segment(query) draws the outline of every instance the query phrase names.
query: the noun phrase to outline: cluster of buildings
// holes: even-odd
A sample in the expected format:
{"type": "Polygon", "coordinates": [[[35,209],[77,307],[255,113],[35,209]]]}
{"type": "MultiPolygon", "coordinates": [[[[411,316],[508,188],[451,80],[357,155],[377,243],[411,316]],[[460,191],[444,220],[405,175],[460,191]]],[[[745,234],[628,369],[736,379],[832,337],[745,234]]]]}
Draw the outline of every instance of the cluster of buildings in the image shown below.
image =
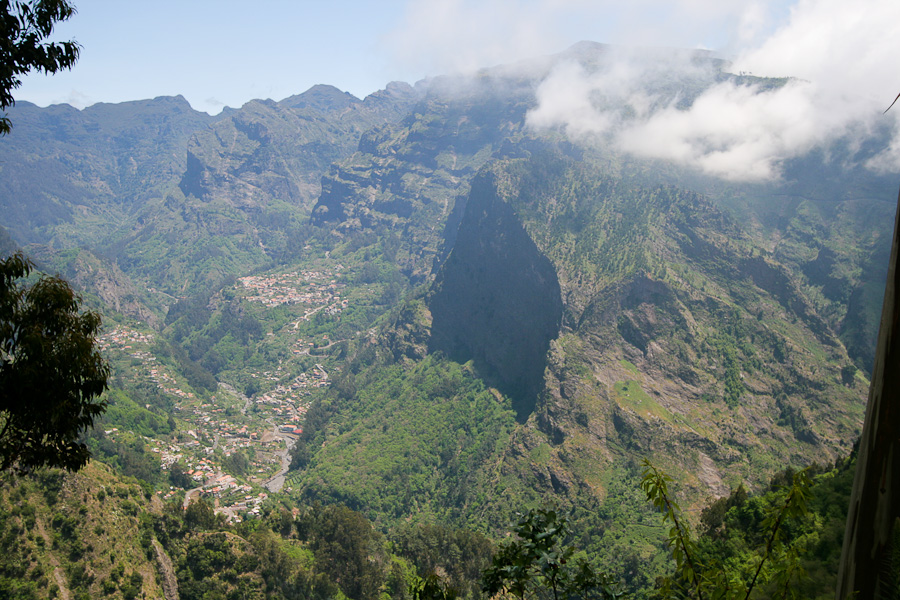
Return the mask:
{"type": "Polygon", "coordinates": [[[100,348],[104,350],[114,346],[125,349],[132,349],[132,344],[151,344],[154,339],[152,334],[148,333],[143,333],[124,327],[118,327],[112,331],[99,336],[98,341],[100,348]]]}
{"type": "MultiPolygon", "coordinates": [[[[196,430],[192,429],[185,432],[190,439],[179,443],[147,438],[151,451],[159,456],[161,467],[168,471],[174,464],[180,464],[189,478],[197,485],[195,494],[206,494],[214,500],[215,512],[224,514],[228,522],[240,522],[245,515],[259,515],[261,503],[268,497],[264,491],[253,495],[253,487],[224,472],[213,447],[201,444],[196,430]]],[[[207,416],[199,420],[210,427],[202,430],[206,437],[216,436],[216,446],[222,448],[225,457],[240,448],[248,449],[267,445],[256,432],[247,432],[247,426],[230,426],[226,423],[214,421],[207,416]]],[[[254,453],[258,459],[250,461],[250,470],[256,473],[258,481],[272,472],[272,462],[278,463],[278,459],[267,452],[254,453]]],[[[157,492],[165,501],[178,493],[173,487],[167,492],[157,492]]]]}
{"type": "Polygon", "coordinates": [[[332,271],[323,270],[321,271],[311,271],[293,272],[276,275],[270,275],[248,276],[240,278],[239,282],[248,293],[247,300],[253,302],[258,302],[268,307],[290,304],[303,304],[320,305],[331,304],[340,300],[338,290],[339,286],[332,271]]]}
{"type": "Polygon", "coordinates": [[[256,517],[260,516],[262,503],[268,498],[268,494],[261,492],[255,495],[249,494],[237,497],[234,496],[226,498],[224,503],[218,493],[211,490],[209,491],[215,498],[215,514],[224,514],[228,522],[235,523],[240,523],[243,519],[242,514],[256,517]]]}
{"type": "Polygon", "coordinates": [[[149,369],[149,379],[155,383],[159,389],[165,393],[177,396],[186,399],[193,399],[195,395],[191,392],[186,392],[179,388],[175,379],[161,368],[158,367],[149,369]]]}
{"type": "MultiPolygon", "coordinates": [[[[148,439],[151,452],[158,454],[161,466],[164,470],[168,470],[173,464],[180,463],[184,466],[187,475],[191,477],[195,482],[205,483],[222,471],[215,461],[215,457],[210,456],[216,451],[212,446],[203,446],[196,431],[192,429],[185,432],[191,439],[180,442],[170,442],[154,439],[148,439]]],[[[238,433],[223,437],[214,428],[204,433],[218,440],[217,446],[222,448],[226,457],[239,448],[250,448],[259,438],[257,433],[246,433],[248,427],[244,426],[238,429],[238,433]]],[[[225,431],[224,427],[219,431],[225,431]]]]}
{"type": "Polygon", "coordinates": [[[329,383],[329,377],[323,366],[317,363],[311,372],[304,372],[295,378],[290,387],[293,389],[311,388],[309,387],[322,388],[327,387],[329,383]]]}
{"type": "MultiPolygon", "coordinates": [[[[267,497],[265,492],[254,493],[260,484],[266,487],[286,469],[286,453],[300,428],[312,391],[329,386],[329,374],[321,364],[298,375],[279,364],[276,370],[248,374],[264,383],[264,391],[255,395],[252,401],[237,394],[233,397],[221,390],[210,398],[201,398],[181,388],[174,374],[152,354],[153,335],[124,327],[118,327],[100,337],[100,347],[105,350],[115,350],[132,359],[135,375],[148,379],[164,394],[176,397],[175,414],[179,421],[178,435],[162,439],[145,438],[149,450],[159,457],[161,467],[166,471],[178,464],[195,485],[187,501],[205,493],[214,500],[216,512],[237,523],[248,515],[259,514],[261,504],[267,497]],[[246,467],[246,476],[239,480],[223,471],[224,458],[242,450],[250,460],[246,467]]],[[[312,305],[302,318],[307,320],[318,311],[337,315],[349,302],[340,298],[338,284],[331,270],[286,273],[281,275],[244,277],[238,281],[248,293],[246,299],[269,307],[290,304],[312,305]]],[[[319,343],[298,339],[291,346],[292,354],[309,353],[308,347],[332,344],[326,333],[319,343]]],[[[157,493],[166,500],[179,492],[175,488],[157,493]]],[[[122,435],[112,429],[110,435],[122,435]]]]}
{"type": "Polygon", "coordinates": [[[310,372],[304,372],[297,376],[287,385],[278,385],[268,392],[258,395],[254,401],[258,404],[268,404],[276,406],[288,405],[294,408],[299,416],[305,415],[306,407],[302,399],[310,394],[309,388],[326,388],[330,382],[328,374],[322,365],[317,364],[310,372]]]}
{"type": "MultiPolygon", "coordinates": [[[[214,510],[215,514],[223,514],[229,523],[238,523],[248,516],[260,516],[262,503],[269,497],[265,491],[253,495],[251,486],[239,484],[234,478],[228,475],[222,475],[214,481],[199,489],[199,495],[207,495],[213,498],[214,510]]],[[[173,488],[167,491],[158,490],[156,494],[163,500],[169,500],[179,492],[173,488]]]]}
{"type": "Polygon", "coordinates": [[[118,327],[111,332],[101,335],[98,339],[98,344],[102,350],[116,349],[124,352],[134,359],[138,360],[143,366],[148,366],[148,377],[162,392],[185,399],[193,399],[195,395],[191,392],[186,392],[179,387],[175,378],[168,374],[162,366],[149,366],[150,363],[156,362],[156,357],[146,349],[154,340],[153,334],[140,332],[124,327],[118,327]]]}

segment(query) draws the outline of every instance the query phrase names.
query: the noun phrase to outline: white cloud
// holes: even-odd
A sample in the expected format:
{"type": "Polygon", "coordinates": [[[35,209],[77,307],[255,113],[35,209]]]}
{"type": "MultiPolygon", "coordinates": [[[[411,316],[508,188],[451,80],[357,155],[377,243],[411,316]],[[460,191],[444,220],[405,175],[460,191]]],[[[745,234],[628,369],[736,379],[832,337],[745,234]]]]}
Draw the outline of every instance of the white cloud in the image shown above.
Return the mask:
{"type": "Polygon", "coordinates": [[[96,101],[87,95],[73,88],[65,98],[57,101],[53,104],[69,104],[74,107],[79,109],[83,109],[95,103],[96,101]]]}
{"type": "Polygon", "coordinates": [[[580,0],[409,0],[401,22],[384,40],[396,61],[431,75],[454,71],[466,71],[557,52],[579,41],[586,40],[605,43],[660,46],[725,48],[730,37],[724,34],[741,27],[747,40],[771,28],[771,6],[779,4],[779,0],[580,0]]]}
{"type": "Polygon", "coordinates": [[[737,43],[740,45],[752,44],[764,31],[770,20],[766,7],[763,3],[754,2],[744,8],[739,17],[736,34],[737,36],[737,43]]]}
{"type": "Polygon", "coordinates": [[[830,93],[841,92],[874,97],[883,102],[886,97],[893,98],[889,91],[900,85],[900,78],[896,77],[896,66],[898,62],[897,41],[900,37],[900,3],[881,0],[801,0],[791,9],[789,21],[756,47],[748,48],[735,60],[735,68],[769,76],[792,76],[814,81],[830,93]]]}
{"type": "Polygon", "coordinates": [[[554,2],[523,2],[515,0],[428,0],[409,2],[403,22],[386,40],[398,60],[431,74],[458,71],[470,71],[486,66],[511,62],[526,57],[557,50],[564,42],[546,26],[554,19],[554,2]]]}
{"type": "MultiPolygon", "coordinates": [[[[679,77],[693,82],[704,77],[690,61],[667,60],[660,64],[659,56],[648,61],[637,53],[623,53],[590,74],[572,63],[560,65],[547,77],[538,90],[538,107],[529,114],[529,124],[538,128],[559,128],[575,138],[597,138],[635,155],[674,161],[720,177],[739,180],[757,180],[778,177],[780,162],[847,135],[868,131],[880,122],[897,122],[893,115],[882,118],[881,113],[900,88],[900,78],[893,79],[896,63],[895,40],[900,39],[900,3],[866,0],[844,2],[833,0],[802,0],[793,7],[784,25],[740,53],[733,66],[734,71],[749,71],[762,76],[788,76],[801,77],[777,88],[722,82],[712,85],[685,108],[685,98],[665,94],[665,83],[679,77]]],[[[744,3],[732,14],[741,16],[735,23],[735,44],[754,39],[765,29],[768,9],[761,4],[744,3]]],[[[883,154],[868,163],[871,168],[900,169],[900,139],[883,154]]]]}
{"type": "Polygon", "coordinates": [[[723,83],[715,85],[698,98],[688,110],[679,110],[671,106],[654,112],[645,119],[623,125],[617,136],[618,146],[624,150],[639,155],[670,160],[697,167],[707,173],[728,179],[766,179],[776,176],[778,160],[808,151],[814,145],[839,132],[840,124],[819,124],[811,117],[816,112],[811,102],[810,83],[792,82],[775,91],[763,91],[756,87],[723,83]]]}

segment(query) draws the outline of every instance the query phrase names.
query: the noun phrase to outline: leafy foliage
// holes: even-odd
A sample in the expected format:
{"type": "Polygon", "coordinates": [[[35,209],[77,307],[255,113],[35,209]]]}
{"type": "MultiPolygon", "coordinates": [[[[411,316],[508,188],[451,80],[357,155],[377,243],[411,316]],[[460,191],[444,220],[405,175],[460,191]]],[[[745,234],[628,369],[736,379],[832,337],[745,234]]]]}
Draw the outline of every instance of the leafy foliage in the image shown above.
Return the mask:
{"type": "Polygon", "coordinates": [[[93,311],[80,312],[79,299],[64,280],[45,276],[27,288],[18,281],[30,273],[32,265],[19,253],[0,262],[0,421],[0,469],[27,470],[47,465],[76,470],[84,466],[90,455],[88,447],[77,439],[105,410],[106,402],[97,398],[107,389],[109,369],[95,344],[100,325],[100,316],[93,311]]]}
{"type": "Polygon", "coordinates": [[[388,523],[415,510],[422,521],[433,515],[445,515],[450,522],[462,522],[466,505],[473,494],[483,501],[487,499],[487,472],[473,465],[484,465],[497,455],[500,445],[508,439],[514,418],[507,401],[501,403],[467,367],[430,355],[412,369],[406,370],[400,364],[385,365],[373,361],[354,376],[351,369],[341,375],[326,398],[313,406],[308,413],[303,435],[294,450],[294,466],[303,468],[297,476],[307,498],[342,502],[357,510],[375,510],[388,523]],[[331,421],[338,409],[346,410],[353,403],[360,421],[351,425],[331,421]],[[322,446],[323,440],[328,442],[310,461],[311,450],[322,446]]]}
{"type": "MultiPolygon", "coordinates": [[[[14,104],[12,91],[21,85],[21,76],[32,71],[42,71],[46,73],[55,73],[60,70],[71,68],[78,59],[79,45],[73,41],[50,43],[43,42],[52,33],[55,23],[69,19],[76,11],[67,0],[1,0],[0,5],[0,109],[5,109],[14,104]]],[[[4,114],[0,119],[0,135],[9,133],[11,126],[9,118],[4,114]]]]}
{"type": "Polygon", "coordinates": [[[439,576],[434,573],[430,573],[425,577],[417,577],[410,585],[410,592],[413,600],[456,600],[458,593],[456,589],[442,582],[439,576]]]}
{"type": "Polygon", "coordinates": [[[517,539],[501,546],[483,577],[483,589],[491,596],[504,592],[521,599],[526,597],[541,598],[586,598],[611,599],[619,596],[620,592],[614,582],[605,573],[598,571],[583,557],[573,559],[576,549],[565,543],[568,533],[567,520],[552,509],[541,508],[531,510],[522,517],[514,528],[517,539]]]}
{"type": "Polygon", "coordinates": [[[416,580],[417,593],[423,598],[433,597],[440,593],[447,595],[455,594],[461,598],[478,598],[481,594],[481,573],[489,566],[495,549],[493,543],[483,535],[469,529],[450,529],[438,524],[426,523],[401,527],[393,531],[394,551],[411,562],[422,576],[416,580]]]}
{"type": "Polygon", "coordinates": [[[312,526],[311,546],[321,570],[340,586],[341,590],[350,598],[363,600],[376,599],[384,577],[382,566],[385,554],[380,549],[380,537],[363,515],[344,506],[329,506],[316,513],[312,526]]]}
{"type": "MultiPolygon", "coordinates": [[[[795,596],[818,599],[833,598],[855,464],[852,456],[837,461],[832,469],[812,465],[806,472],[813,480],[809,496],[808,511],[798,518],[791,519],[781,527],[781,544],[796,549],[800,568],[787,591],[795,596]]],[[[702,554],[716,556],[723,562],[744,563],[765,541],[766,530],[762,525],[769,513],[783,501],[785,489],[791,486],[796,472],[792,469],[788,469],[773,477],[769,490],[757,496],[750,496],[740,487],[727,496],[712,503],[703,512],[701,518],[702,534],[697,541],[702,554]]],[[[778,591],[771,583],[766,589],[774,594],[778,591]]]]}
{"type": "Polygon", "coordinates": [[[648,499],[662,514],[663,521],[671,526],[668,532],[668,543],[675,562],[674,576],[663,577],[660,591],[663,597],[685,597],[702,599],[748,599],[752,597],[762,597],[773,592],[786,597],[801,572],[799,557],[802,541],[785,542],[785,530],[800,520],[808,511],[812,481],[807,469],[792,474],[790,486],[779,491],[762,509],[755,533],[754,549],[732,560],[725,554],[701,547],[693,535],[669,489],[670,477],[645,460],[642,487],[648,499]]]}

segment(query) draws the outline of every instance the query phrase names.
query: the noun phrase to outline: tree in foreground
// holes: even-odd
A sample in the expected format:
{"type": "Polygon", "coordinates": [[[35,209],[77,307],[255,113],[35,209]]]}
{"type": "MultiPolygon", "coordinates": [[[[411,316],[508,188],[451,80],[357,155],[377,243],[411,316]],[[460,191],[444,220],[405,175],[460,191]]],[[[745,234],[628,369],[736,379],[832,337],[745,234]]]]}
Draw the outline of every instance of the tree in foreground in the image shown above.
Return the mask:
{"type": "Polygon", "coordinates": [[[81,312],[78,298],[66,282],[58,278],[44,276],[28,287],[21,280],[32,271],[32,265],[20,253],[0,261],[0,469],[26,471],[45,466],[53,466],[76,470],[84,466],[90,457],[89,449],[78,438],[105,411],[106,403],[99,398],[108,386],[109,367],[100,355],[96,342],[100,326],[100,315],[91,311],[81,312]]]}
{"type": "Polygon", "coordinates": [[[737,556],[730,556],[726,548],[703,547],[698,543],[668,487],[670,477],[645,460],[641,487],[669,527],[667,541],[675,562],[674,575],[659,578],[659,596],[663,598],[685,598],[699,600],[749,600],[760,597],[795,597],[793,586],[803,574],[799,558],[807,540],[789,540],[784,530],[796,526],[807,511],[812,482],[806,469],[792,474],[790,484],[779,491],[767,507],[760,506],[759,546],[737,556]]]}
{"type": "MultiPolygon", "coordinates": [[[[66,0],[0,0],[0,110],[4,110],[15,104],[12,91],[22,85],[21,76],[33,71],[39,71],[48,74],[71,68],[78,59],[80,47],[75,41],[51,43],[45,41],[51,34],[56,23],[68,19],[75,14],[75,8],[66,0]]],[[[4,114],[0,118],[0,136],[9,133],[11,126],[9,118],[4,114]]]]}
{"type": "Polygon", "coordinates": [[[605,600],[613,600],[622,595],[620,588],[606,573],[598,571],[584,558],[574,558],[575,548],[567,544],[568,530],[567,520],[553,509],[530,509],[513,528],[517,538],[501,546],[489,568],[484,571],[482,583],[484,591],[492,598],[502,594],[522,599],[528,598],[561,600],[571,598],[605,600]]]}

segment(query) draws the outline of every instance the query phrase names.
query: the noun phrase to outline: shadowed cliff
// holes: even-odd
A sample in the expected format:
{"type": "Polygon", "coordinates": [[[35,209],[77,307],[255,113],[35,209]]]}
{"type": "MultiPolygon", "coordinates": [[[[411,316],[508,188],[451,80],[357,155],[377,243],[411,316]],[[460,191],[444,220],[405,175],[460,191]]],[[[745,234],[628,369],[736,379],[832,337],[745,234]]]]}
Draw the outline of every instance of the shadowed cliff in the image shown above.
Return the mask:
{"type": "Polygon", "coordinates": [[[550,341],[557,336],[562,317],[562,305],[559,282],[552,264],[538,249],[509,205],[497,196],[493,174],[487,173],[475,179],[453,250],[438,275],[434,294],[429,304],[433,319],[429,351],[441,351],[454,361],[465,362],[471,360],[484,379],[512,398],[519,420],[524,421],[533,410],[543,383],[543,377],[550,341]]]}

